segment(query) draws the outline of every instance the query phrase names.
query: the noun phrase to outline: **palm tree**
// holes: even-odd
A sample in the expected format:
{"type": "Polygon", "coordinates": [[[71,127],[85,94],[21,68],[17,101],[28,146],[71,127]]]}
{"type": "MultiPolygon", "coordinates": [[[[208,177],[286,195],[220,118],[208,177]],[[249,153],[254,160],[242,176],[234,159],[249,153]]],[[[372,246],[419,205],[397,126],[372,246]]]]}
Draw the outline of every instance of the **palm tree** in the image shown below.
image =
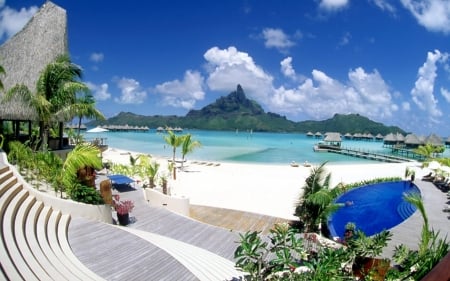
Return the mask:
{"type": "Polygon", "coordinates": [[[72,63],[67,55],[60,55],[56,60],[45,67],[38,79],[36,87],[36,93],[34,94],[25,86],[20,84],[13,87],[5,96],[4,101],[9,101],[14,97],[19,97],[27,105],[35,109],[38,115],[40,128],[39,133],[42,140],[42,149],[46,149],[48,138],[47,131],[56,116],[63,116],[61,112],[65,112],[66,108],[76,103],[76,93],[81,92],[88,93],[89,89],[86,85],[79,81],[82,71],[80,67],[72,63]]]}
{"type": "Polygon", "coordinates": [[[76,103],[76,94],[80,92],[89,93],[89,88],[83,83],[78,80],[82,77],[82,68],[72,63],[68,55],[62,55],[57,57],[55,61],[47,65],[42,72],[38,79],[36,89],[37,93],[36,94],[45,98],[50,104],[49,116],[48,114],[40,116],[40,134],[43,141],[44,149],[47,143],[47,132],[46,128],[50,126],[50,122],[54,116],[60,116],[62,111],[67,107],[76,103]]]}
{"type": "Polygon", "coordinates": [[[182,169],[185,157],[187,154],[192,152],[195,148],[200,147],[201,147],[201,143],[198,141],[193,140],[191,134],[186,134],[188,135],[183,136],[182,149],[182,169]]]}
{"type": "Polygon", "coordinates": [[[176,177],[176,167],[175,163],[176,149],[178,147],[182,144],[183,140],[183,137],[179,136],[176,135],[176,134],[169,130],[168,133],[168,135],[164,137],[165,142],[173,148],[173,155],[172,159],[173,169],[173,178],[175,181],[176,177]]]}
{"type": "Polygon", "coordinates": [[[95,107],[95,100],[91,93],[85,92],[81,97],[77,97],[74,103],[68,106],[61,111],[61,115],[65,117],[65,119],[70,119],[74,117],[78,117],[78,128],[77,139],[79,139],[80,135],[82,118],[86,117],[87,118],[93,118],[97,120],[101,120],[101,121],[105,120],[105,116],[97,109],[95,107]]]}
{"type": "Polygon", "coordinates": [[[70,194],[71,189],[77,181],[77,173],[79,169],[86,167],[91,167],[95,169],[101,169],[102,165],[100,156],[100,150],[94,145],[85,143],[76,145],[74,149],[68,154],[66,159],[60,171],[60,177],[62,185],[67,188],[68,193],[70,194]]]}
{"type": "Polygon", "coordinates": [[[302,194],[297,204],[295,211],[295,215],[299,217],[300,221],[302,221],[307,232],[313,232],[321,229],[322,222],[325,221],[327,216],[332,212],[339,208],[339,205],[333,203],[333,201],[340,192],[340,188],[330,188],[331,173],[326,174],[324,167],[327,162],[324,162],[318,167],[313,168],[305,183],[302,194]]]}

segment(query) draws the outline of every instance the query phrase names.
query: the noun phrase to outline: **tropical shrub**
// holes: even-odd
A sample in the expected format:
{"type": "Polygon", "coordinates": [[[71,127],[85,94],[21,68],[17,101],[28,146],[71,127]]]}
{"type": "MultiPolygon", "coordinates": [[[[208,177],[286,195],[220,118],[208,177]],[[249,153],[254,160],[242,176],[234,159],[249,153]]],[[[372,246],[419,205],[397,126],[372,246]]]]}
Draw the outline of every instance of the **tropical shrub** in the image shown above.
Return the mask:
{"type": "Polygon", "coordinates": [[[236,267],[247,273],[250,280],[270,280],[270,276],[278,272],[281,272],[286,275],[290,276],[295,269],[300,265],[302,259],[307,259],[307,253],[304,248],[302,236],[296,230],[285,223],[281,224],[277,224],[271,230],[267,240],[262,239],[259,232],[256,231],[240,234],[240,244],[235,251],[234,256],[236,260],[236,267]]]}
{"type": "Polygon", "coordinates": [[[99,192],[95,189],[77,182],[75,182],[68,189],[68,195],[72,200],[83,203],[97,205],[104,204],[103,198],[101,196],[99,192]]]}
{"type": "Polygon", "coordinates": [[[331,188],[330,185],[331,174],[325,172],[325,162],[317,167],[312,168],[310,175],[306,178],[302,193],[299,199],[295,210],[295,214],[304,225],[305,232],[317,232],[318,230],[326,227],[323,222],[325,222],[329,214],[338,209],[340,205],[333,202],[336,197],[344,191],[340,188],[331,188]]]}
{"type": "Polygon", "coordinates": [[[439,239],[439,233],[429,228],[428,219],[421,197],[417,194],[409,194],[405,196],[405,200],[416,206],[416,207],[420,212],[424,221],[422,228],[420,242],[417,250],[412,250],[403,244],[396,247],[394,253],[393,260],[399,265],[395,270],[388,271],[388,276],[393,279],[404,280],[410,279],[419,280],[423,278],[447,253],[449,249],[449,245],[446,239],[439,239]]]}

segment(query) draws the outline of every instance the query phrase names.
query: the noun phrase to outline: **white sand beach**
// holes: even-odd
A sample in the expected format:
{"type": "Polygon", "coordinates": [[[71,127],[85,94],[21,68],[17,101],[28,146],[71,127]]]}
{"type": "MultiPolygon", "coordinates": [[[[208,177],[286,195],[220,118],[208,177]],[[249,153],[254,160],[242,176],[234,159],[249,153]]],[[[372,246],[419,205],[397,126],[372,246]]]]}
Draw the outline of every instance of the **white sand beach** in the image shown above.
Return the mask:
{"type": "MultiPolygon", "coordinates": [[[[289,163],[285,165],[273,165],[228,163],[219,163],[196,161],[187,161],[185,165],[184,171],[177,170],[177,179],[168,181],[172,196],[181,196],[189,198],[191,204],[232,209],[263,214],[288,219],[297,219],[293,215],[295,202],[299,197],[306,178],[310,173],[310,168],[299,165],[299,167],[291,167],[289,163]]],[[[430,171],[421,168],[417,162],[395,164],[374,162],[373,164],[326,164],[326,170],[332,174],[331,184],[334,186],[341,182],[348,183],[377,178],[394,176],[403,177],[407,166],[415,169],[417,179],[430,171]]],[[[139,153],[110,148],[102,154],[105,161],[116,163],[129,164],[129,155],[137,156],[139,153]]],[[[167,158],[153,158],[161,163],[161,169],[167,169],[167,158]]]]}

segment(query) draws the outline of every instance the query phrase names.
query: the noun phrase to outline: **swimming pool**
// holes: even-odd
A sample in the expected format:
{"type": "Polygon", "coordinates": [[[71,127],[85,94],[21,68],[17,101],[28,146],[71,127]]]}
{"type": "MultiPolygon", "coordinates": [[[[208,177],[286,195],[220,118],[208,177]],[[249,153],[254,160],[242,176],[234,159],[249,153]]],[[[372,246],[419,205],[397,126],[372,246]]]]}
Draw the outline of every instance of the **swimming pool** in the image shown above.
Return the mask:
{"type": "Polygon", "coordinates": [[[403,194],[408,193],[420,193],[419,189],[415,185],[408,181],[397,181],[395,182],[388,182],[368,185],[351,190],[343,194],[334,201],[340,203],[344,205],[331,215],[328,222],[328,226],[332,237],[343,237],[345,229],[345,225],[349,222],[355,223],[356,227],[361,230],[367,235],[370,236],[378,233],[385,229],[389,229],[399,224],[412,215],[416,210],[415,206],[407,202],[403,198],[403,194]]]}

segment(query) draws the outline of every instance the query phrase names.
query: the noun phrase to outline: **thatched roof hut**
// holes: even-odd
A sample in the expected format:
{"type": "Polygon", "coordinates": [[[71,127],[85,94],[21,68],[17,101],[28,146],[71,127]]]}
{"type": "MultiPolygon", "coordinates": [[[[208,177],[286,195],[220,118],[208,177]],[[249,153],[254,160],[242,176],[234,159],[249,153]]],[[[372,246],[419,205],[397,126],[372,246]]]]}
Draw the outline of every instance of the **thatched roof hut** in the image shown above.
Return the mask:
{"type": "Polygon", "coordinates": [[[324,140],[323,140],[326,145],[339,146],[341,146],[341,143],[342,141],[340,133],[332,132],[327,132],[325,135],[324,140]]]}
{"type": "Polygon", "coordinates": [[[419,139],[415,134],[409,134],[405,137],[405,141],[404,141],[407,148],[415,148],[419,147],[422,143],[419,139]]]}
{"type": "Polygon", "coordinates": [[[434,134],[432,134],[426,138],[425,141],[426,144],[430,144],[434,146],[443,146],[444,144],[444,143],[440,137],[434,134]]]}
{"type": "Polygon", "coordinates": [[[384,136],[379,133],[375,136],[376,140],[383,140],[384,137],[382,137],[384,136]]]}
{"type": "MultiPolygon", "coordinates": [[[[48,64],[52,62],[60,55],[68,53],[67,32],[67,16],[65,10],[49,1],[48,0],[23,28],[23,29],[11,38],[0,47],[0,63],[5,70],[6,74],[1,78],[6,92],[17,84],[24,84],[30,91],[34,92],[36,88],[36,83],[41,72],[48,64]]],[[[0,119],[7,120],[37,120],[37,113],[31,108],[24,106],[23,101],[15,100],[7,104],[0,106],[0,119]]]]}
{"type": "Polygon", "coordinates": [[[353,135],[349,133],[346,133],[344,136],[345,139],[352,139],[353,137],[353,135]]]}

